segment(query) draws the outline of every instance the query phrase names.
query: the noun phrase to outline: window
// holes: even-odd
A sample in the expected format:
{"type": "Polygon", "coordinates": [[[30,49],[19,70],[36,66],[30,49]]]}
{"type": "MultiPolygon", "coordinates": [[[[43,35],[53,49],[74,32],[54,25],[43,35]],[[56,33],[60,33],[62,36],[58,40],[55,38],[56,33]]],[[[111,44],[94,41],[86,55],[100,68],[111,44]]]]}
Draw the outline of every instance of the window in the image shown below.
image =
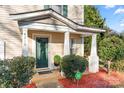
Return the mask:
{"type": "Polygon", "coordinates": [[[44,5],[44,9],[47,9],[51,7],[48,5],[44,5]]]}
{"type": "Polygon", "coordinates": [[[63,5],[63,16],[67,17],[68,9],[67,5],[63,5]]]}
{"type": "Polygon", "coordinates": [[[67,17],[68,9],[67,5],[44,5],[44,7],[45,9],[52,8],[52,9],[66,17],[67,17]]]}
{"type": "Polygon", "coordinates": [[[74,46],[75,42],[75,39],[70,39],[70,54],[75,54],[75,50],[74,46]]]}

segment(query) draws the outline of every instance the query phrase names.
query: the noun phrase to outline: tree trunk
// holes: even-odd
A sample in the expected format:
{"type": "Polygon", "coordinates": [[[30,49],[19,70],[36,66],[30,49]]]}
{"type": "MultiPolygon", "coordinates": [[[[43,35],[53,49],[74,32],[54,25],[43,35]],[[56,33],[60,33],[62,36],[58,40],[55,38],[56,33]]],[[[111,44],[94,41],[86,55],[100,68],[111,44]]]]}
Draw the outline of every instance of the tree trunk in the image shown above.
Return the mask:
{"type": "Polygon", "coordinates": [[[108,69],[107,67],[108,71],[108,74],[110,74],[110,69],[111,61],[109,59],[108,64],[108,69]]]}

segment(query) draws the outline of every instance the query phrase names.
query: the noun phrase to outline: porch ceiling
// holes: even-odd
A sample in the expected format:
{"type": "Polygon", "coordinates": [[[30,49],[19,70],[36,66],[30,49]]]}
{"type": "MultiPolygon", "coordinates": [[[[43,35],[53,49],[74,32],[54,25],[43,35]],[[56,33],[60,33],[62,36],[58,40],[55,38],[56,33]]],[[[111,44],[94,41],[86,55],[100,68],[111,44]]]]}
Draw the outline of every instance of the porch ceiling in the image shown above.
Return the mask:
{"type": "Polygon", "coordinates": [[[58,13],[52,9],[44,9],[46,10],[41,10],[30,12],[21,13],[15,14],[10,14],[10,18],[14,20],[16,20],[22,23],[25,22],[27,22],[37,20],[41,20],[50,18],[54,18],[61,22],[65,24],[69,27],[78,32],[85,32],[94,33],[98,33],[105,32],[105,30],[98,28],[93,28],[82,25],[79,24],[67,18],[66,18],[58,13]]]}

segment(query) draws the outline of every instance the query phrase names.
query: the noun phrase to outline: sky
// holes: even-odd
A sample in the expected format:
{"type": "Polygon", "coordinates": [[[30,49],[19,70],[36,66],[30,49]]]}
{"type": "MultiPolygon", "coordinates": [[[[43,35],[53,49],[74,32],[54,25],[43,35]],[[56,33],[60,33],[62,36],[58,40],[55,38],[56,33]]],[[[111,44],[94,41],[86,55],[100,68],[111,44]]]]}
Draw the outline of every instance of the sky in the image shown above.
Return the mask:
{"type": "Polygon", "coordinates": [[[102,17],[106,19],[106,23],[108,27],[109,27],[113,30],[119,33],[124,31],[124,5],[96,5],[95,7],[98,9],[102,17]]]}

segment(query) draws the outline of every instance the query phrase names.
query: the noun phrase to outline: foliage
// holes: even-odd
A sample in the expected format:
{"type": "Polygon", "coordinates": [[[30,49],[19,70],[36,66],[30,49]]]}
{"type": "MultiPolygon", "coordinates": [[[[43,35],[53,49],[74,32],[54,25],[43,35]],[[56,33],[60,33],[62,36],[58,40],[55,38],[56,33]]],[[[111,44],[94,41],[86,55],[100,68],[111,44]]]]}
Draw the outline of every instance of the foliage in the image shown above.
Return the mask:
{"type": "Polygon", "coordinates": [[[29,83],[30,79],[31,79],[33,74],[34,74],[34,69],[33,71],[35,63],[35,59],[32,57],[13,57],[15,58],[4,60],[6,61],[1,61],[0,64],[0,87],[15,87],[13,88],[21,87],[29,83]]]}
{"type": "Polygon", "coordinates": [[[90,26],[94,27],[103,28],[103,27],[105,23],[105,19],[102,18],[98,10],[98,9],[93,6],[89,5],[85,5],[84,8],[84,15],[85,13],[84,18],[84,23],[86,26],[90,26]]]}
{"type": "Polygon", "coordinates": [[[92,37],[90,35],[89,37],[85,37],[84,40],[84,52],[85,56],[89,56],[90,54],[91,45],[92,37]]]}
{"type": "Polygon", "coordinates": [[[64,75],[68,78],[75,78],[75,75],[77,71],[81,72],[82,74],[84,72],[88,63],[86,59],[80,56],[76,55],[67,55],[63,57],[62,62],[61,61],[62,71],[66,74],[64,75]]]}
{"type": "Polygon", "coordinates": [[[0,87],[2,88],[7,87],[5,88],[12,87],[12,82],[11,81],[13,78],[10,72],[10,67],[9,69],[10,65],[10,60],[9,59],[4,61],[2,59],[0,62],[0,87]]]}
{"type": "MultiPolygon", "coordinates": [[[[109,29],[105,24],[105,19],[103,19],[101,15],[100,14],[100,13],[97,8],[96,8],[93,6],[89,5],[85,5],[84,8],[84,25],[92,27],[95,27],[100,28],[109,29]]],[[[89,37],[85,37],[85,42],[84,40],[85,46],[85,55],[88,56],[89,56],[90,51],[91,47],[91,41],[92,39],[90,35],[89,37]]],[[[104,38],[105,34],[104,33],[100,33],[99,35],[98,33],[97,40],[98,46],[101,39],[102,40],[104,38]]],[[[99,46],[98,47],[99,49],[99,46]]]]}
{"type": "Polygon", "coordinates": [[[119,60],[121,61],[113,62],[111,65],[111,69],[117,71],[124,72],[124,60],[119,60]]]}
{"type": "Polygon", "coordinates": [[[120,33],[120,37],[124,42],[124,31],[120,33]]]}
{"type": "Polygon", "coordinates": [[[109,37],[105,38],[100,42],[99,53],[100,58],[105,61],[110,61],[121,60],[124,56],[124,42],[119,38],[115,36],[111,36],[113,37],[109,37]]]}
{"type": "Polygon", "coordinates": [[[55,55],[54,58],[54,63],[55,65],[59,65],[61,61],[61,57],[59,55],[55,55]]]}

